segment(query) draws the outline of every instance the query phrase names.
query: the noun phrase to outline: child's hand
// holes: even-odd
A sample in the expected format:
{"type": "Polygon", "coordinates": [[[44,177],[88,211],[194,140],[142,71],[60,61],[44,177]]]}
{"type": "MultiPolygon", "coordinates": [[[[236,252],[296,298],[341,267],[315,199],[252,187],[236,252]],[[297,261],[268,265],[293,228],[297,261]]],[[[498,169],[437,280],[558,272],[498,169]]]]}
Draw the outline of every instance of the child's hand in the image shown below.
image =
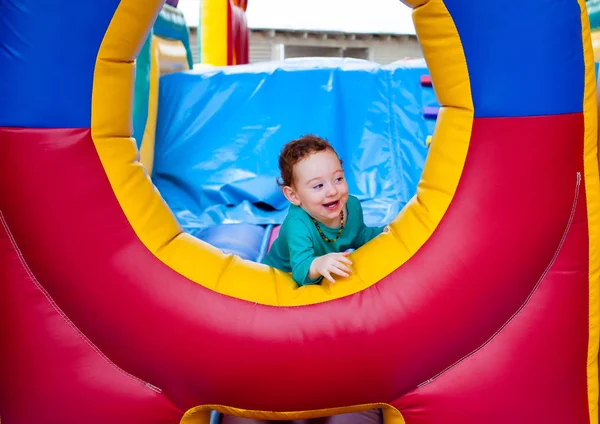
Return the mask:
{"type": "Polygon", "coordinates": [[[335,281],[331,274],[333,274],[344,277],[348,277],[352,270],[344,264],[352,265],[352,262],[347,257],[351,252],[343,252],[341,253],[331,253],[315,258],[311,264],[309,271],[309,278],[314,279],[321,275],[333,284],[335,281]]]}

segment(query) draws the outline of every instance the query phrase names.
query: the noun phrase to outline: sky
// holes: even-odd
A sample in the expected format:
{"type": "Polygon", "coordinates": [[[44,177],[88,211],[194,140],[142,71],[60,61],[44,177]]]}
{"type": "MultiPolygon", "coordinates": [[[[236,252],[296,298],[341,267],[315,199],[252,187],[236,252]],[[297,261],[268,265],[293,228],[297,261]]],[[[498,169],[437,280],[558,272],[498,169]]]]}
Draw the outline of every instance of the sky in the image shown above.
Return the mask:
{"type": "MultiPolygon", "coordinates": [[[[247,14],[249,27],[253,29],[267,29],[323,31],[354,33],[412,34],[416,34],[411,16],[411,10],[398,0],[248,0],[248,7],[247,14]]],[[[200,0],[179,0],[178,8],[182,10],[189,26],[196,26],[199,18],[200,0]]]]}

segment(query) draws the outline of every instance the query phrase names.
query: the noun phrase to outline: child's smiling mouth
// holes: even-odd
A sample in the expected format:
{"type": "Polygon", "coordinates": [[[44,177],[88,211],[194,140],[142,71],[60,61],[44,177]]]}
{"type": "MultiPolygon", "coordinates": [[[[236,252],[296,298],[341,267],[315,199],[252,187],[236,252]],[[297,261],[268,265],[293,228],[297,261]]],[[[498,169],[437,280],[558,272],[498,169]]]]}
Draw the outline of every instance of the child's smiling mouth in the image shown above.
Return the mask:
{"type": "Polygon", "coordinates": [[[340,202],[339,200],[335,200],[335,201],[323,204],[323,206],[327,209],[331,210],[335,210],[339,204],[340,202]]]}

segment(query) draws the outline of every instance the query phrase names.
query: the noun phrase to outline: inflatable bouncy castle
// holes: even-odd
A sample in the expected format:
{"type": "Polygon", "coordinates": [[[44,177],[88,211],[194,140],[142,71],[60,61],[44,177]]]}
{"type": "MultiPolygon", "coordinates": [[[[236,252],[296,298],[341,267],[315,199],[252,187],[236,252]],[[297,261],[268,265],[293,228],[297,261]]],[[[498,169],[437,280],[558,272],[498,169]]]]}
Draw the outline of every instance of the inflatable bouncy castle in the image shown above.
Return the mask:
{"type": "Polygon", "coordinates": [[[140,161],[151,176],[154,160],[154,151],[158,106],[159,81],[161,76],[175,72],[192,69],[193,65],[192,55],[189,38],[189,31],[183,13],[176,8],[178,1],[170,1],[165,4],[158,15],[136,59],[136,65],[133,116],[133,135],[140,153],[140,161]]]}
{"type": "MultiPolygon", "coordinates": [[[[161,76],[194,68],[189,33],[184,15],[177,7],[179,1],[167,1],[158,15],[151,30],[136,59],[136,71],[133,116],[134,130],[133,134],[140,152],[140,161],[151,176],[153,170],[159,91],[159,81],[161,76]]],[[[246,19],[247,0],[226,1],[214,0],[204,0],[201,4],[201,15],[198,54],[203,65],[231,65],[248,63],[248,50],[249,32],[246,19]]]]}
{"type": "Polygon", "coordinates": [[[357,59],[339,58],[301,58],[229,67],[217,67],[167,75],[161,78],[160,100],[154,157],[152,181],[176,217],[183,230],[225,251],[250,260],[261,261],[261,250],[269,247],[269,237],[275,237],[290,205],[277,185],[279,152],[286,142],[310,131],[328,139],[346,164],[345,177],[351,193],[360,199],[365,222],[372,226],[382,226],[390,223],[415,193],[428,151],[426,139],[435,130],[435,120],[423,118],[425,108],[438,105],[432,87],[423,87],[420,81],[428,72],[424,60],[401,60],[385,65],[357,59]]]}
{"type": "Polygon", "coordinates": [[[251,418],[282,419],[318,417],[382,407],[386,424],[497,423],[598,423],[598,397],[600,184],[598,160],[594,65],[589,23],[584,0],[509,2],[493,0],[408,0],[441,108],[425,166],[415,195],[392,222],[390,230],[353,253],[353,277],[330,284],[298,288],[287,274],[222,252],[183,231],[139,160],[132,123],[135,60],[162,6],[162,1],[112,0],[89,2],[2,0],[0,7],[0,293],[0,415],[3,424],[58,423],[208,423],[210,410],[251,418]]]}

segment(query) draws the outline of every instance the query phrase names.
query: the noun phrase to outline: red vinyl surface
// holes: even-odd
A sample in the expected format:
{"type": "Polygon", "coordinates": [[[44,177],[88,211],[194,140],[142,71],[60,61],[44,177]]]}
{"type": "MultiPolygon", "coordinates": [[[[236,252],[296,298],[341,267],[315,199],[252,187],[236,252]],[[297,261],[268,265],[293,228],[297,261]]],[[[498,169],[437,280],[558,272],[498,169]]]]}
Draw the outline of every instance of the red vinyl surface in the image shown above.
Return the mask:
{"type": "Polygon", "coordinates": [[[408,424],[454,423],[467,424],[548,423],[572,423],[583,424],[589,422],[586,373],[588,334],[583,328],[588,319],[588,276],[587,269],[588,237],[585,194],[582,185],[572,223],[555,260],[533,295],[518,313],[490,342],[429,383],[400,398],[395,404],[401,410],[408,424]]]}
{"type": "MultiPolygon", "coordinates": [[[[512,350],[523,351],[523,363],[514,369],[520,374],[535,360],[534,377],[567,366],[587,350],[587,282],[581,278],[587,271],[587,227],[584,212],[579,211],[569,236],[581,242],[566,242],[557,265],[572,267],[571,272],[549,272],[535,295],[544,306],[559,303],[568,291],[570,320],[538,322],[531,303],[517,318],[522,325],[510,324],[502,336],[515,345],[494,349],[494,342],[438,379],[415,392],[415,388],[485,343],[524,303],[554,258],[572,211],[578,171],[582,173],[583,116],[579,114],[540,117],[478,119],[474,123],[471,146],[459,187],[451,206],[432,237],[410,261],[376,285],[352,296],[313,306],[286,308],[263,306],[220,295],[185,279],[152,256],[137,238],[118,205],[93,146],[88,130],[0,129],[0,181],[12,181],[0,186],[0,207],[21,251],[38,280],[77,327],[119,367],[163,390],[180,410],[201,404],[222,404],[245,409],[281,411],[318,409],[372,402],[395,402],[407,392],[424,405],[438,398],[472,403],[479,401],[471,383],[462,397],[450,382],[459,373],[481,375],[481,368],[506,372],[500,356],[512,350]],[[544,327],[571,334],[559,354],[545,352],[553,342],[544,327]],[[518,337],[527,337],[532,349],[524,350],[518,337]]],[[[559,418],[585,403],[585,357],[567,381],[562,370],[553,377],[571,386],[574,395],[552,405],[559,418]]],[[[478,384],[499,395],[510,390],[516,398],[532,395],[517,377],[506,376],[506,382],[482,379],[478,384]]],[[[2,391],[19,378],[18,367],[7,366],[2,391]]],[[[10,290],[20,290],[21,276],[10,276],[10,290]]],[[[83,377],[80,369],[75,384],[101,384],[83,377]]],[[[30,313],[33,319],[47,319],[43,310],[30,313]]],[[[432,413],[445,413],[442,401],[432,413]]],[[[43,355],[46,340],[34,354],[43,355]]],[[[556,387],[555,398],[564,392],[564,387],[556,387]]],[[[3,249],[3,262],[11,255],[3,249]]]]}
{"type": "Polygon", "coordinates": [[[54,303],[29,271],[23,258],[6,231],[7,227],[0,216],[0,320],[2,327],[0,338],[0,409],[2,423],[11,424],[55,423],[118,424],[128,424],[150,422],[178,422],[183,414],[163,393],[119,368],[101,353],[74,325],[54,303]]]}
{"type": "Polygon", "coordinates": [[[227,9],[228,15],[228,43],[227,47],[228,51],[227,57],[228,65],[239,65],[249,63],[249,32],[247,24],[246,11],[239,6],[235,5],[233,1],[229,0],[227,9]]]}

